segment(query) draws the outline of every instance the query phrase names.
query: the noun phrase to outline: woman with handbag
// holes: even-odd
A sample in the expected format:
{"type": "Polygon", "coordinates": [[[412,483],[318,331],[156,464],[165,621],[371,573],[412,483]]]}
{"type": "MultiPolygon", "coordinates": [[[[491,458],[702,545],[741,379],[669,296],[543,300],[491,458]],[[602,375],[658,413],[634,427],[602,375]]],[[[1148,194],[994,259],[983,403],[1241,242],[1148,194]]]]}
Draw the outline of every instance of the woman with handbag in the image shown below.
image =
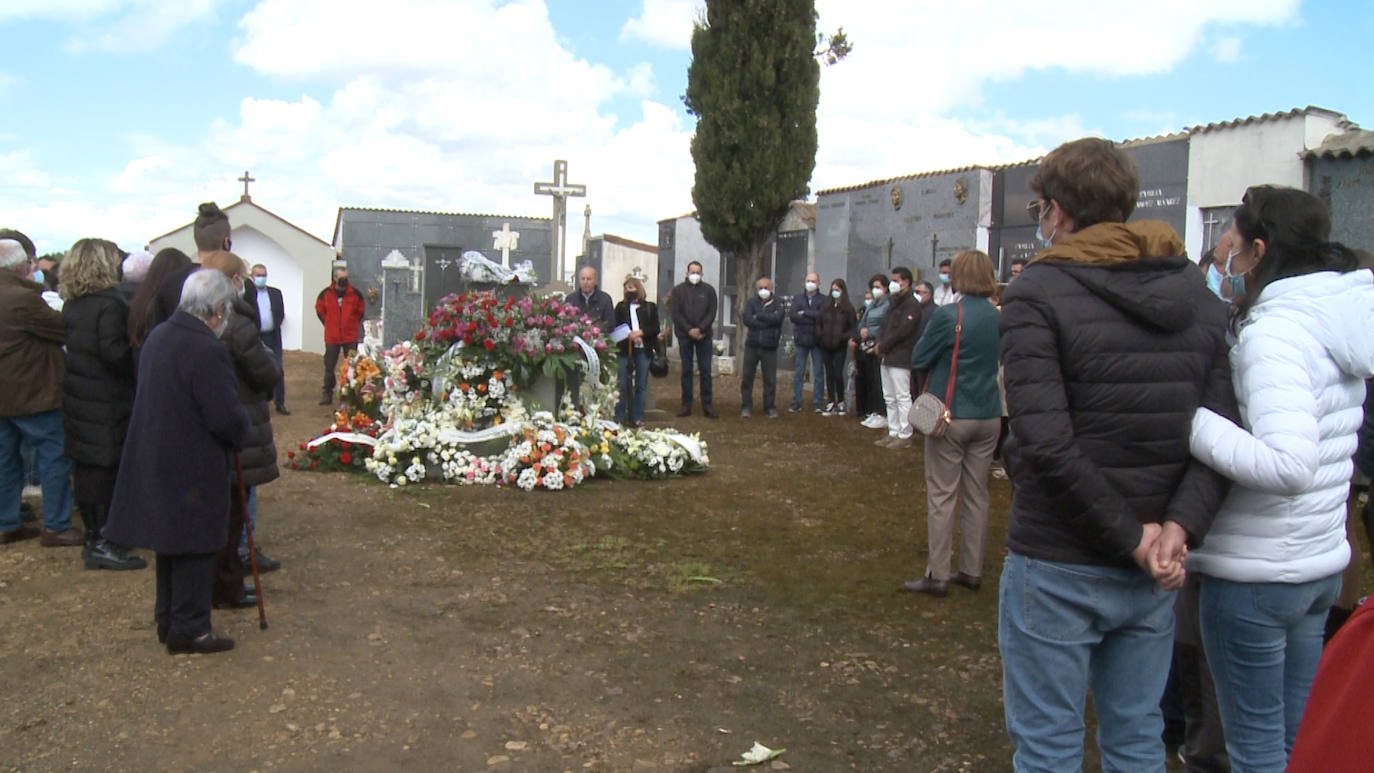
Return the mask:
{"type": "Polygon", "coordinates": [[[997,379],[999,358],[999,314],[989,299],[997,288],[992,260],[982,251],[970,250],[957,254],[951,265],[951,285],[962,298],[935,311],[912,355],[912,370],[927,372],[923,391],[910,413],[913,428],[925,435],[924,454],[927,492],[928,564],[924,577],[903,584],[904,590],[941,597],[947,595],[949,580],[975,591],[980,588],[988,521],[988,474],[1000,429],[1001,402],[997,379]],[[959,572],[950,578],[956,496],[960,507],[959,525],[962,535],[959,572]]]}
{"type": "Polygon", "coordinates": [[[623,425],[628,419],[631,426],[643,427],[648,387],[649,363],[652,348],[657,346],[660,338],[660,325],[656,304],[647,300],[644,286],[639,279],[632,276],[626,279],[623,286],[624,298],[615,308],[616,329],[625,328],[629,334],[617,344],[619,353],[618,383],[619,395],[615,410],[615,421],[623,425]]]}

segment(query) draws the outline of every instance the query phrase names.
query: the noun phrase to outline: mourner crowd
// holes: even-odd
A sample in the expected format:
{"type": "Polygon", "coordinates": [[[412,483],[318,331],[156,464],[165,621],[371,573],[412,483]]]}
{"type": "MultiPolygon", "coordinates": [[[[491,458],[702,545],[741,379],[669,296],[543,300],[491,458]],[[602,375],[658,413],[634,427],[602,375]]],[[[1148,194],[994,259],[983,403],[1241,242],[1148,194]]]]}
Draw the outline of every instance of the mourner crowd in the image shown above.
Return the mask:
{"type": "MultiPolygon", "coordinates": [[[[739,360],[742,418],[754,416],[754,375],[761,372],[763,416],[778,418],[775,377],[784,321],[790,322],[796,363],[788,411],[805,411],[805,374],[812,374],[810,411],[855,419],[883,434],[875,444],[896,453],[922,435],[929,547],[926,570],[904,590],[947,598],[951,582],[975,593],[982,585],[991,475],[1001,471],[1013,486],[997,619],[1005,713],[1017,771],[1064,771],[1082,768],[1085,697],[1091,691],[1104,770],[1164,771],[1165,712],[1182,716],[1181,756],[1190,771],[1352,770],[1352,746],[1364,749],[1374,623],[1356,603],[1360,558],[1346,532],[1352,467],[1374,474],[1374,424],[1365,408],[1367,379],[1374,375],[1374,274],[1355,252],[1330,240],[1330,216],[1321,200],[1301,190],[1263,185],[1247,189],[1223,238],[1198,268],[1171,227],[1155,220],[1127,221],[1137,203],[1138,173],[1132,158],[1108,141],[1083,138],[1048,153],[1030,182],[1041,250],[1000,287],[989,255],[970,249],[940,263],[935,283],[902,266],[868,279],[860,307],[841,278],[825,286],[810,272],[802,292],[784,304],[767,276],[758,279],[740,314],[748,333],[739,360]]],[[[199,266],[175,249],[121,258],[109,241],[79,240],[61,263],[56,296],[46,292],[31,242],[15,231],[0,237],[0,541],[36,536],[47,546],[81,545],[86,567],[137,569],[145,564],[128,547],[155,551],[157,634],[171,652],[213,652],[233,646],[210,629],[210,608],[252,604],[243,582],[245,497],[278,476],[267,401],[284,411],[280,357],[263,339],[281,320],[249,269],[231,252],[227,217],[204,204],[194,226],[199,266]],[[21,523],[20,492],[30,467],[43,488],[41,529],[21,523]],[[69,522],[74,499],[85,534],[69,522]]],[[[616,304],[585,268],[569,300],[619,335],[620,422],[641,424],[645,413],[645,375],[670,330],[680,344],[682,415],[716,416],[711,369],[717,296],[694,261],[660,313],[637,279],[627,278],[616,304]]],[[[333,356],[356,341],[362,299],[340,270],[316,302],[333,356]]]]}
{"type": "MultiPolygon", "coordinates": [[[[250,557],[251,527],[257,516],[256,489],[279,477],[268,400],[286,415],[280,334],[285,312],[280,291],[268,285],[265,265],[250,266],[231,252],[230,220],[215,204],[201,204],[193,228],[197,260],[176,249],[122,254],[111,241],[82,238],[56,265],[36,262],[34,243],[21,231],[0,230],[0,514],[0,544],[36,537],[44,547],[79,547],[87,569],[138,570],[147,564],[129,548],[149,548],[156,555],[156,635],[171,653],[207,653],[231,649],[233,641],[212,631],[211,608],[244,608],[258,603],[244,581],[250,561],[265,573],[281,565],[258,550],[250,557]],[[41,517],[21,502],[21,490],[31,481],[41,488],[41,517]],[[72,525],[73,502],[84,528],[72,525]]],[[[345,270],[335,269],[334,284],[321,293],[316,308],[329,335],[352,324],[350,343],[356,345],[361,308],[353,309],[345,270]]],[[[327,369],[325,390],[334,387],[327,369]]]]}

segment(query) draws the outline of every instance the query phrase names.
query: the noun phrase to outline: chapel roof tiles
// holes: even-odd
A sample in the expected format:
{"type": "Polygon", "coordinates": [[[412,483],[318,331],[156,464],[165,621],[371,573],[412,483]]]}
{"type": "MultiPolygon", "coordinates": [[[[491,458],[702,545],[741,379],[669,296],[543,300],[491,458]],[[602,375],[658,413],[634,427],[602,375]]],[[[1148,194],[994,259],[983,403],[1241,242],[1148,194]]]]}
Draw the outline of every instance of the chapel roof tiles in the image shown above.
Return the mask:
{"type": "Polygon", "coordinates": [[[1359,130],[1328,135],[1319,146],[1304,153],[1304,157],[1308,159],[1347,159],[1361,156],[1374,155],[1374,131],[1359,130]]]}

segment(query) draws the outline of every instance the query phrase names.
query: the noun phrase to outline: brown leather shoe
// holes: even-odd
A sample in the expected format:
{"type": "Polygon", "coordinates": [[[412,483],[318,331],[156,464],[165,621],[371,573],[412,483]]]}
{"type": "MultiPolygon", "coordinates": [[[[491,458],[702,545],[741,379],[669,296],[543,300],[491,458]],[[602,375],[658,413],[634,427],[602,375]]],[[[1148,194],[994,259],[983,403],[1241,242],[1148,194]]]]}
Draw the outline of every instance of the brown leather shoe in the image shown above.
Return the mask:
{"type": "Polygon", "coordinates": [[[84,544],[85,533],[69,528],[60,532],[56,532],[43,528],[39,540],[42,547],[63,547],[80,546],[84,544]]]}
{"type": "Polygon", "coordinates": [[[8,544],[36,538],[40,536],[40,528],[31,524],[23,524],[19,529],[8,532],[0,532],[0,544],[8,544]]]}
{"type": "Polygon", "coordinates": [[[683,404],[680,410],[676,415],[679,417],[687,417],[691,415],[692,409],[691,404],[683,404]]]}
{"type": "Polygon", "coordinates": [[[906,591],[916,593],[923,593],[938,597],[945,597],[948,593],[948,581],[935,580],[927,575],[916,581],[912,581],[904,582],[902,588],[906,591]]]}
{"type": "Polygon", "coordinates": [[[708,404],[703,406],[703,413],[705,417],[714,419],[715,418],[719,418],[719,414],[712,406],[708,404]]]}
{"type": "Polygon", "coordinates": [[[961,572],[959,572],[950,580],[956,584],[962,586],[972,591],[978,591],[981,586],[981,578],[961,572]]]}

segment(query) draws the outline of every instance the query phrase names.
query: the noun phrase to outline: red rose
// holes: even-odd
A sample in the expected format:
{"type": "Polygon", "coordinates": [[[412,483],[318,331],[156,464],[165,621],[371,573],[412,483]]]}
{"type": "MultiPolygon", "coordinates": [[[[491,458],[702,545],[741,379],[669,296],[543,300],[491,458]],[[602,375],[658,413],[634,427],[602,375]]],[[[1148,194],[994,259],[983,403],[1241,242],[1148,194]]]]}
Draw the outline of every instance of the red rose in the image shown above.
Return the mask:
{"type": "Polygon", "coordinates": [[[416,332],[415,337],[415,341],[423,341],[426,333],[422,330],[416,332]]]}
{"type": "Polygon", "coordinates": [[[352,460],[351,454],[347,452],[343,452],[340,456],[340,462],[346,465],[351,464],[352,460]]]}
{"type": "Polygon", "coordinates": [[[287,454],[287,458],[290,459],[294,459],[295,457],[295,452],[293,451],[288,451],[287,454]]]}
{"type": "Polygon", "coordinates": [[[304,443],[300,443],[298,447],[299,451],[305,451],[306,449],[306,444],[304,443]]]}
{"type": "Polygon", "coordinates": [[[494,340],[488,339],[483,344],[485,349],[489,351],[495,348],[494,340]]]}

